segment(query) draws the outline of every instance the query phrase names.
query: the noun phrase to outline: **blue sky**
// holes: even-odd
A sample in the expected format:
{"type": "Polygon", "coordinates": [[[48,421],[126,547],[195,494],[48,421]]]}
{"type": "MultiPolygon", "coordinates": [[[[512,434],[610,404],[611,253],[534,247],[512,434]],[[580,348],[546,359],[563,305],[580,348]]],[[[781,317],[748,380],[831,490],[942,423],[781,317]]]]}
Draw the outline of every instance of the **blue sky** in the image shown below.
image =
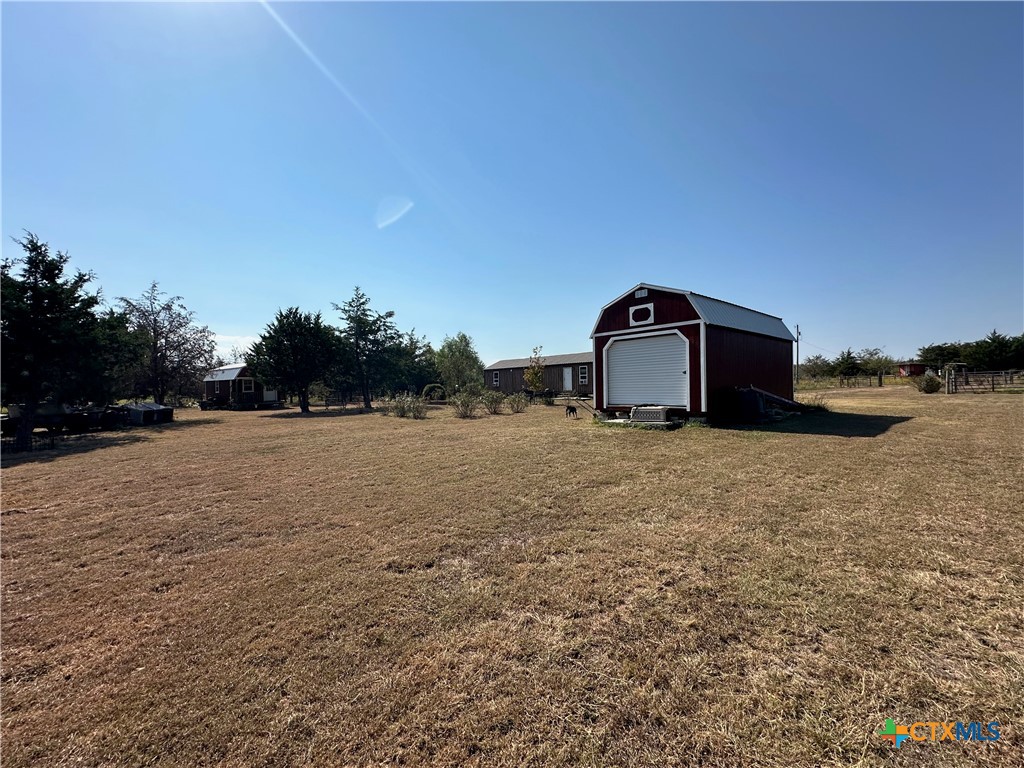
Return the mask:
{"type": "Polygon", "coordinates": [[[901,358],[926,343],[1024,331],[1024,6],[1018,3],[825,4],[408,4],[278,3],[271,6],[320,67],[259,3],[197,4],[2,3],[2,255],[19,254],[10,238],[30,229],[96,274],[105,297],[138,296],[152,280],[184,300],[227,346],[256,337],[281,306],[332,312],[359,284],[379,310],[393,309],[399,326],[425,335],[436,345],[459,330],[471,334],[484,361],[527,355],[535,344],[552,354],[584,350],[599,308],[640,281],[688,289],[779,315],[804,331],[803,356],[879,345],[901,358]]]}

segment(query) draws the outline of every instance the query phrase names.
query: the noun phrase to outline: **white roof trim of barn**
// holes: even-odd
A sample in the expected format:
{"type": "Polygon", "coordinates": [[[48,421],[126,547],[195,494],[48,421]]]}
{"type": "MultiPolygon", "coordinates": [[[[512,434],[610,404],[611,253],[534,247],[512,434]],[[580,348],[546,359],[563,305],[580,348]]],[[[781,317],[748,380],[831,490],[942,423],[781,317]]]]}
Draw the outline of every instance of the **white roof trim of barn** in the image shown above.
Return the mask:
{"type": "Polygon", "coordinates": [[[706,324],[730,328],[795,342],[795,338],[785,325],[781,318],[734,304],[684,290],[644,283],[640,283],[602,307],[591,335],[593,339],[597,328],[604,313],[609,307],[638,290],[643,289],[652,289],[687,296],[695,310],[706,324]]]}
{"type": "MultiPolygon", "coordinates": [[[[593,364],[594,357],[593,352],[583,352],[570,354],[541,356],[545,367],[550,366],[580,364],[593,364]]],[[[531,358],[519,358],[500,360],[490,365],[486,366],[485,370],[489,371],[494,370],[529,367],[531,358]]]]}
{"type": "Polygon", "coordinates": [[[213,369],[204,378],[203,382],[214,381],[224,381],[237,379],[245,367],[244,363],[240,364],[232,364],[213,369]]]}

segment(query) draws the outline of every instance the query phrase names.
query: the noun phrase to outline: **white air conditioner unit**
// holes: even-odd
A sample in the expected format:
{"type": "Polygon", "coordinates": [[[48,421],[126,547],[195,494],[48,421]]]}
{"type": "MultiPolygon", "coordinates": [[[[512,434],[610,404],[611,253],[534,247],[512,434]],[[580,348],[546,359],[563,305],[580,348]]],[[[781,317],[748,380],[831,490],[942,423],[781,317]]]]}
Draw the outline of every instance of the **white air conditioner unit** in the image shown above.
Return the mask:
{"type": "Polygon", "coordinates": [[[630,414],[630,421],[642,423],[665,423],[669,421],[669,407],[665,406],[638,406],[632,408],[630,414]]]}

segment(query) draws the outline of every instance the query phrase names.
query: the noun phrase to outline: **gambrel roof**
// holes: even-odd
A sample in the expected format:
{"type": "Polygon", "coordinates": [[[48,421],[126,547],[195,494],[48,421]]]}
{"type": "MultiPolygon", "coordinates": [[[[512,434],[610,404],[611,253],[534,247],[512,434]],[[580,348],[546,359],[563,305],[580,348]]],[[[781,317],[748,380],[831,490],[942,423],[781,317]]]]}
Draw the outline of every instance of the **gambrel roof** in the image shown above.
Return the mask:
{"type": "MultiPolygon", "coordinates": [[[[795,338],[780,318],[734,304],[692,292],[644,283],[635,286],[604,306],[598,316],[598,324],[605,310],[620,300],[641,289],[649,289],[685,295],[700,317],[706,324],[736,329],[795,342],[795,338]]],[[[596,323],[591,338],[597,329],[596,323]]]]}

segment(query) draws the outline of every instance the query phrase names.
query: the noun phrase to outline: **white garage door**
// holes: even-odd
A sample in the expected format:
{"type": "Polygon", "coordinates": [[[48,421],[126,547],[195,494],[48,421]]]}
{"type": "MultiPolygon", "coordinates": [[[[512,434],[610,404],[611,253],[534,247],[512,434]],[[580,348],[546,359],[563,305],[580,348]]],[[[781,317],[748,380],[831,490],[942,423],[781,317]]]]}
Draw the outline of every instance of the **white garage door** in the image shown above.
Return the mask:
{"type": "Polygon", "coordinates": [[[631,405],[644,404],[688,406],[688,346],[686,340],[675,333],[616,341],[608,348],[607,357],[608,405],[631,405]]]}

